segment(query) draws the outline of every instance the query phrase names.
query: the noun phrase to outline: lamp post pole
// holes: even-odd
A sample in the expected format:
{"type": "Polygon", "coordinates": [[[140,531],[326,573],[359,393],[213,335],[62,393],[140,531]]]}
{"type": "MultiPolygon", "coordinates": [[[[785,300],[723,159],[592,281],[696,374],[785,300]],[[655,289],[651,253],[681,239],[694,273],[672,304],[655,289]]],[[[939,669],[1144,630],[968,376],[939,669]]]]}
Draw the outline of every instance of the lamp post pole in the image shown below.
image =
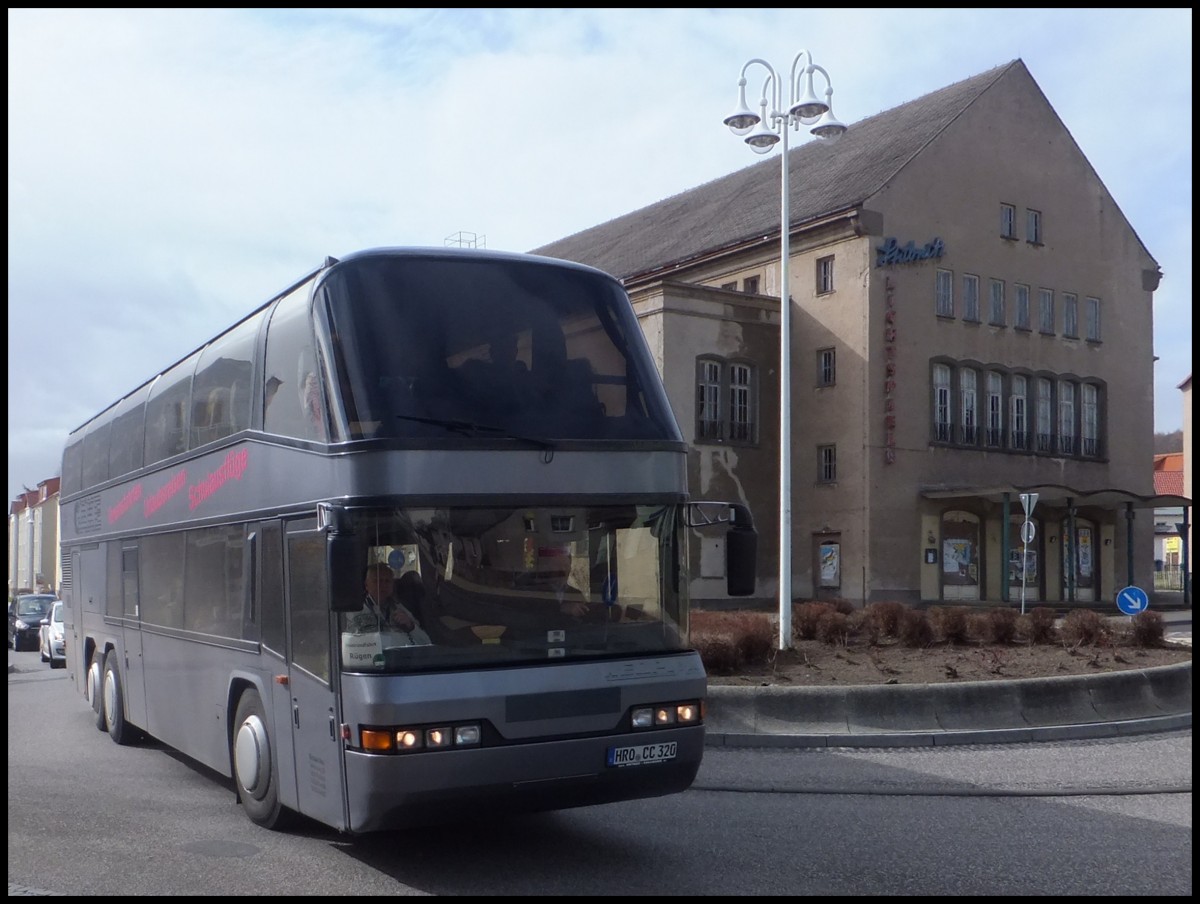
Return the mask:
{"type": "Polygon", "coordinates": [[[779,76],[771,65],[756,57],[744,64],[738,83],[739,95],[738,108],[723,121],[735,135],[745,136],[745,141],[756,153],[765,154],[781,141],[780,332],[780,456],[779,567],[779,650],[791,648],[792,514],[791,469],[791,307],[789,286],[790,226],[789,129],[808,124],[812,133],[822,139],[833,139],[845,132],[846,127],[834,117],[831,104],[832,88],[827,71],[813,63],[811,52],[802,49],[793,60],[786,96],[779,76]],[[765,69],[767,73],[759,103],[760,113],[756,114],[747,106],[745,92],[747,71],[756,66],[765,69]],[[813,90],[813,72],[820,72],[826,82],[825,101],[818,99],[813,90]]]}
{"type": "Polygon", "coordinates": [[[779,539],[779,623],[780,631],[778,650],[790,649],[792,632],[791,617],[792,542],[791,439],[791,311],[789,273],[790,247],[790,211],[789,194],[788,129],[786,125],[780,131],[782,140],[781,175],[781,193],[780,288],[781,308],[780,331],[780,417],[779,482],[780,504],[779,539]]]}

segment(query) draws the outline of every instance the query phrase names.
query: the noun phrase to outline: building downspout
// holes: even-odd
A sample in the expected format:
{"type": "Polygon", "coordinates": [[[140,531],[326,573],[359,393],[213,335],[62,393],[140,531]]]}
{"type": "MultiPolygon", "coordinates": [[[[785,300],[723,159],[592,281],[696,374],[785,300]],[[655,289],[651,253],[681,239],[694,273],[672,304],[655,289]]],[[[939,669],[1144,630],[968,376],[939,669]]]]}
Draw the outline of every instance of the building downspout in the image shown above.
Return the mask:
{"type": "Polygon", "coordinates": [[[1010,600],[1009,567],[1008,567],[1010,551],[1010,529],[1011,499],[1010,492],[1003,492],[1001,539],[1001,561],[1000,565],[1001,587],[1001,600],[1007,604],[1010,600]]]}

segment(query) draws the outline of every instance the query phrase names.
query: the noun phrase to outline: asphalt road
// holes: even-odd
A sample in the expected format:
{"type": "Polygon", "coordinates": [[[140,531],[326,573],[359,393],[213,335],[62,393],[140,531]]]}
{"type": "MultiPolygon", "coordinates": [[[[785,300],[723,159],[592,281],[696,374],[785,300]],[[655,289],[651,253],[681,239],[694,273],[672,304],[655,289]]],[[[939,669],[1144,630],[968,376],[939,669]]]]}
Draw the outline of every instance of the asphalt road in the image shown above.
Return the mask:
{"type": "Polygon", "coordinates": [[[9,895],[49,894],[126,895],[720,895],[1191,895],[1191,732],[1180,731],[1129,738],[936,748],[709,749],[695,786],[684,794],[492,823],[480,822],[351,838],[308,823],[288,834],[263,831],[245,819],[227,782],[155,743],[120,748],[92,725],[91,712],[60,669],[51,671],[34,653],[21,653],[9,678],[9,895]]]}

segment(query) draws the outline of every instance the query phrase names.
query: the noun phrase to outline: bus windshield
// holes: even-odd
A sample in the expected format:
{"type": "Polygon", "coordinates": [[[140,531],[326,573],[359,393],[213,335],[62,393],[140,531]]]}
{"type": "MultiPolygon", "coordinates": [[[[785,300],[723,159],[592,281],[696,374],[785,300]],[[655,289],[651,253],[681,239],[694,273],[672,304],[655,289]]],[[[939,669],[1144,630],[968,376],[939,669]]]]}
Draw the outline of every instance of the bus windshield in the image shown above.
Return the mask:
{"type": "Polygon", "coordinates": [[[677,505],[597,505],[564,507],[408,508],[351,513],[353,529],[365,552],[363,609],[338,615],[343,670],[397,673],[670,652],[686,649],[684,589],[677,576],[683,538],[677,505]]]}
{"type": "Polygon", "coordinates": [[[317,287],[315,313],[335,359],[341,418],[348,438],[453,439],[472,437],[493,441],[497,438],[679,440],[678,428],[626,294],[613,278],[582,267],[509,257],[451,259],[410,253],[348,258],[332,267],[317,287]]]}

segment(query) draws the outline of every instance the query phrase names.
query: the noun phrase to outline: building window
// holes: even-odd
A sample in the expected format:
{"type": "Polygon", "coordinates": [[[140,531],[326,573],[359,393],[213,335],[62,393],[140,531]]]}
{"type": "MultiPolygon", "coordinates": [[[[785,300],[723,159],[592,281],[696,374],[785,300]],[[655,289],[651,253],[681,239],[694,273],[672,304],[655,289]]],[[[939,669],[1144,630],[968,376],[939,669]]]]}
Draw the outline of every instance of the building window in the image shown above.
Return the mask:
{"type": "Polygon", "coordinates": [[[1100,299],[1095,297],[1086,297],[1085,302],[1086,330],[1086,339],[1089,341],[1100,341],[1101,337],[1100,318],[1100,299]]]}
{"type": "Polygon", "coordinates": [[[759,276],[752,276],[750,277],[746,277],[743,281],[743,292],[749,294],[759,294],[759,276]]]}
{"type": "Polygon", "coordinates": [[[736,280],[732,282],[723,283],[719,286],[723,290],[731,290],[735,291],[737,288],[737,284],[736,280]]]}
{"type": "Polygon", "coordinates": [[[1083,384],[1081,388],[1082,424],[1082,452],[1084,456],[1095,457],[1100,455],[1099,442],[1099,395],[1097,387],[1092,384],[1083,384]]]}
{"type": "Polygon", "coordinates": [[[1034,378],[997,369],[982,371],[962,363],[931,363],[932,407],[932,443],[950,443],[961,448],[1019,452],[1033,451],[1051,455],[1097,458],[1103,454],[1104,389],[1097,382],[1050,376],[1034,378]]]}
{"type": "Polygon", "coordinates": [[[1030,316],[1030,291],[1027,285],[1016,284],[1015,288],[1015,328],[1029,330],[1031,325],[1030,316]]]}
{"type": "Polygon", "coordinates": [[[990,291],[989,304],[989,324],[1003,326],[1006,322],[1005,318],[1004,295],[1004,281],[992,279],[989,284],[990,291]]]}
{"type": "Polygon", "coordinates": [[[817,385],[822,387],[833,386],[836,381],[836,352],[834,348],[825,348],[817,350],[817,385]]]}
{"type": "Polygon", "coordinates": [[[1041,333],[1053,335],[1055,331],[1055,317],[1054,294],[1053,290],[1042,287],[1039,291],[1039,327],[1041,333]]]}
{"type": "Polygon", "coordinates": [[[953,274],[950,270],[937,269],[936,274],[936,315],[946,317],[954,317],[954,310],[952,288],[953,274]]]}
{"type": "Polygon", "coordinates": [[[963,276],[963,318],[967,321],[980,322],[979,298],[979,277],[967,274],[963,276]]]}
{"type": "Polygon", "coordinates": [[[701,359],[698,363],[697,402],[697,426],[696,431],[697,439],[719,440],[723,438],[722,433],[723,420],[720,408],[721,364],[716,361],[701,359]]]}
{"type": "Polygon", "coordinates": [[[976,372],[969,368],[961,368],[959,372],[960,410],[960,429],[959,442],[968,445],[975,445],[977,438],[977,405],[976,372]]]}
{"type": "Polygon", "coordinates": [[[824,445],[818,447],[818,483],[831,483],[837,480],[836,457],[836,445],[824,445]]]}
{"type": "Polygon", "coordinates": [[[1063,454],[1077,454],[1076,443],[1074,385],[1066,381],[1059,381],[1058,415],[1059,437],[1059,451],[1063,454]]]}
{"type": "Polygon", "coordinates": [[[951,371],[949,365],[935,364],[933,368],[933,405],[934,439],[940,442],[948,442],[952,441],[951,406],[951,371]]]}
{"type": "Polygon", "coordinates": [[[1053,452],[1053,428],[1052,385],[1049,379],[1039,378],[1036,383],[1037,397],[1036,401],[1037,435],[1037,452],[1053,452]]]}
{"type": "Polygon", "coordinates": [[[1000,217],[1000,233],[1003,238],[1015,239],[1015,206],[1008,204],[1001,204],[1000,217]]]}
{"type": "Polygon", "coordinates": [[[697,360],[696,406],[696,442],[721,442],[727,440],[744,442],[757,442],[757,390],[755,369],[751,365],[724,361],[718,358],[706,357],[697,360]]]}
{"type": "Polygon", "coordinates": [[[999,372],[989,371],[987,375],[987,395],[986,399],[987,409],[987,420],[985,440],[987,447],[999,447],[1003,445],[1003,418],[1004,412],[1003,389],[1003,377],[999,372]]]}
{"type": "Polygon", "coordinates": [[[1069,338],[1078,338],[1078,327],[1077,296],[1073,294],[1063,293],[1064,309],[1063,335],[1069,338]]]}
{"type": "Polygon", "coordinates": [[[1010,429],[1009,440],[1010,448],[1017,450],[1024,450],[1028,448],[1027,424],[1027,382],[1025,377],[1020,375],[1014,375],[1011,382],[1010,409],[1010,429]]]}
{"type": "Polygon", "coordinates": [[[753,408],[752,368],[744,364],[730,364],[728,370],[729,374],[730,426],[729,435],[731,439],[744,442],[754,441],[755,422],[753,408]]]}
{"type": "Polygon", "coordinates": [[[817,287],[817,294],[826,294],[834,291],[834,256],[829,256],[818,259],[816,263],[817,287]]]}
{"type": "Polygon", "coordinates": [[[1028,242],[1034,244],[1042,244],[1041,213],[1035,210],[1027,209],[1026,214],[1026,237],[1028,242]]]}

